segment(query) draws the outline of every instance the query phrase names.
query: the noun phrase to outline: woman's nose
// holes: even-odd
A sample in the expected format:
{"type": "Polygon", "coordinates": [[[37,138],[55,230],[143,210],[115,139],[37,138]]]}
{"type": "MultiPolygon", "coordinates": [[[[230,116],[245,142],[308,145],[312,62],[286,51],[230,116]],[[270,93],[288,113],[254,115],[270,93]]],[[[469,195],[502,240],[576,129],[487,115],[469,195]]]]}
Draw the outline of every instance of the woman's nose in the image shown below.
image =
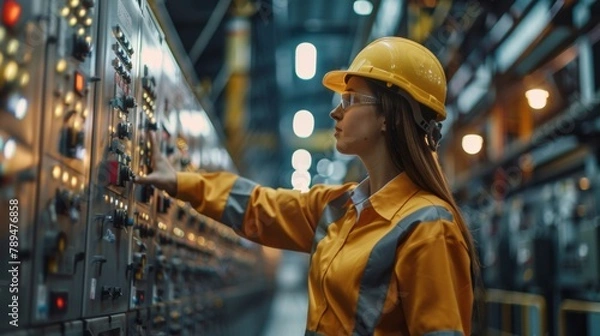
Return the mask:
{"type": "Polygon", "coordinates": [[[339,104],[329,113],[331,114],[329,114],[332,119],[337,120],[335,121],[341,120],[343,113],[342,114],[341,104],[339,104]]]}

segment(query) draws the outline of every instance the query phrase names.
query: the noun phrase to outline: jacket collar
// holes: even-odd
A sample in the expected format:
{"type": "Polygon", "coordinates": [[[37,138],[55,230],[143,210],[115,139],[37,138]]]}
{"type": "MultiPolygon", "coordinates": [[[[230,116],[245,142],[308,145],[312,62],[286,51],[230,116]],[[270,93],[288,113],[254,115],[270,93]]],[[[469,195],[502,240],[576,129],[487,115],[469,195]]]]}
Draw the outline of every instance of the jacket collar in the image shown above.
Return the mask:
{"type": "Polygon", "coordinates": [[[351,200],[357,208],[366,208],[370,204],[378,214],[387,220],[391,220],[398,210],[415,194],[421,189],[416,186],[404,171],[392,179],[383,187],[374,194],[370,193],[369,177],[365,178],[362,182],[355,187],[351,194],[351,200]]]}

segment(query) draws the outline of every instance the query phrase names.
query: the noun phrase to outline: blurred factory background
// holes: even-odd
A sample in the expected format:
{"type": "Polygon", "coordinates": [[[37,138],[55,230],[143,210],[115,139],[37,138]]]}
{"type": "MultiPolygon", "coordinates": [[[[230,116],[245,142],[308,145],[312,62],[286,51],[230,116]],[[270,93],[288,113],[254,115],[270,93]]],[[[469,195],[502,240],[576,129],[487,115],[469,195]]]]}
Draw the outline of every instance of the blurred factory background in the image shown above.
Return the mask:
{"type": "Polygon", "coordinates": [[[9,265],[11,259],[21,262],[17,277],[5,272],[0,277],[0,334],[41,335],[303,335],[307,305],[305,287],[308,256],[262,248],[240,238],[230,230],[156,189],[132,186],[132,174],[149,172],[149,151],[144,130],[161,130],[161,149],[180,170],[199,171],[230,170],[267,186],[305,190],[313,185],[359,181],[366,176],[357,159],[335,152],[330,111],[340,99],[322,86],[321,79],[327,71],[346,68],[359,50],[370,41],[385,35],[405,36],[425,44],[442,61],[448,81],[447,118],[439,158],[478,243],[486,290],[486,335],[600,335],[600,0],[199,0],[110,0],[1,0],[0,53],[0,193],[2,218],[12,218],[10,207],[18,199],[19,226],[2,228],[2,244],[19,250],[14,256],[2,249],[0,264],[9,265]],[[10,284],[19,283],[18,330],[3,320],[15,311],[10,284]]]}

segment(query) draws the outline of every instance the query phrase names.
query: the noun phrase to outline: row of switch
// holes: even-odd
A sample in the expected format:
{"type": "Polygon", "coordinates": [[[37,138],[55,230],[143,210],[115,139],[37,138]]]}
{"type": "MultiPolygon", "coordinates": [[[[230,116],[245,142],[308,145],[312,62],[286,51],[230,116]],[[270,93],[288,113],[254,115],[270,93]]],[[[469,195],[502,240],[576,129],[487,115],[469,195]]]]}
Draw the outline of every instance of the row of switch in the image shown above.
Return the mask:
{"type": "Polygon", "coordinates": [[[133,47],[131,43],[119,25],[117,25],[113,27],[113,33],[118,42],[120,42],[129,57],[133,55],[134,51],[133,47]]]}
{"type": "Polygon", "coordinates": [[[117,74],[119,74],[122,79],[128,84],[131,84],[132,80],[132,76],[130,70],[128,70],[126,64],[125,66],[119,58],[115,58],[112,62],[112,65],[115,70],[117,74]]]}

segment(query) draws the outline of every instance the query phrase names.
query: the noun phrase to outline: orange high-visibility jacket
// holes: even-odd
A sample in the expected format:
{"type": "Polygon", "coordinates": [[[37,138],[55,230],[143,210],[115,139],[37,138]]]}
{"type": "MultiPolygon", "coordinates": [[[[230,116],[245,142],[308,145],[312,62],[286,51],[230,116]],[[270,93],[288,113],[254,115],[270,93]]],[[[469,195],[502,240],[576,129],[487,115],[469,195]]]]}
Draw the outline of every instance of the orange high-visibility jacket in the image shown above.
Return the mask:
{"type": "Polygon", "coordinates": [[[306,194],[291,190],[263,187],[234,174],[224,172],[203,174],[191,173],[177,173],[178,197],[192,204],[199,212],[232,227],[240,235],[258,243],[277,248],[311,253],[308,284],[309,306],[306,335],[469,335],[473,298],[469,253],[463,237],[454,220],[452,208],[442,200],[416,186],[403,172],[374,194],[370,196],[368,179],[359,184],[350,183],[339,186],[315,185],[306,194]]]}

